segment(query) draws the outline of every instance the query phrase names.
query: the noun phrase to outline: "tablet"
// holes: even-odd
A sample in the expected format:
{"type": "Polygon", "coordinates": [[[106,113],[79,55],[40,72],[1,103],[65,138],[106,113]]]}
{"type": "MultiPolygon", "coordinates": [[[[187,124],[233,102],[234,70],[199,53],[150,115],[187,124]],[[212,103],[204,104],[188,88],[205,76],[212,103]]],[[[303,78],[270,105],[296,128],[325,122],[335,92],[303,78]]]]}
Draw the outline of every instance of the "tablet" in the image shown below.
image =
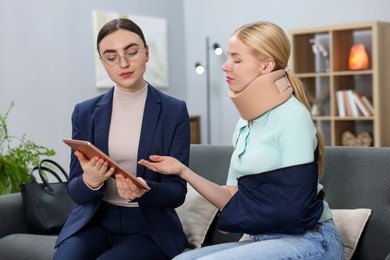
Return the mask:
{"type": "Polygon", "coordinates": [[[111,176],[115,179],[115,174],[121,174],[128,178],[129,178],[135,183],[138,188],[145,190],[150,190],[150,188],[146,185],[137,179],[136,176],[130,173],[125,170],[116,162],[90,142],[81,140],[65,139],[63,139],[63,142],[68,145],[75,150],[81,152],[84,156],[90,160],[91,159],[95,156],[96,156],[103,159],[107,161],[109,166],[115,168],[115,173],[111,176]]]}

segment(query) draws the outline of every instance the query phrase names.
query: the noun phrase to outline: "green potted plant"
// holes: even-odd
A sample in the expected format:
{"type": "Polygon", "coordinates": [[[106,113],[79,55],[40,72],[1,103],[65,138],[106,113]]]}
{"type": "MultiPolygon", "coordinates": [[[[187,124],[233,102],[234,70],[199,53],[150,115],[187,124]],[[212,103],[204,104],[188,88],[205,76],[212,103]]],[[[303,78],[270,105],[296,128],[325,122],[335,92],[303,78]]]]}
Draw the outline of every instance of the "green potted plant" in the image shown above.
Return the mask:
{"type": "Polygon", "coordinates": [[[36,144],[33,140],[28,140],[25,135],[18,137],[11,135],[8,131],[7,122],[7,118],[11,110],[15,104],[13,100],[5,114],[0,114],[0,194],[14,193],[20,191],[19,185],[23,182],[30,182],[31,178],[29,173],[32,166],[38,164],[42,156],[51,156],[55,155],[55,151],[46,147],[36,144]]]}

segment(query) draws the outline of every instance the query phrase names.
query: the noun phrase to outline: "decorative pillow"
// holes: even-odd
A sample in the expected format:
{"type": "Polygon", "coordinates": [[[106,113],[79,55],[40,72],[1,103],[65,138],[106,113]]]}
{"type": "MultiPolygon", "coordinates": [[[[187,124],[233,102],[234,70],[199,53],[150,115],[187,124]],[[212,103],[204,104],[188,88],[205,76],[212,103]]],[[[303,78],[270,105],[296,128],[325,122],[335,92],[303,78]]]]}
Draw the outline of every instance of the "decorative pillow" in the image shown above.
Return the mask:
{"type": "Polygon", "coordinates": [[[183,228],[189,242],[188,247],[193,248],[197,248],[201,247],[203,243],[209,228],[218,211],[218,209],[199,194],[191,185],[187,185],[188,190],[185,201],[181,206],[176,209],[178,215],[182,224],[183,228]]]}
{"type": "Polygon", "coordinates": [[[343,242],[345,247],[344,250],[346,259],[348,260],[352,258],[358,243],[363,230],[370,215],[371,215],[372,209],[362,208],[357,209],[332,209],[332,213],[334,222],[336,226],[340,233],[343,242]]]}

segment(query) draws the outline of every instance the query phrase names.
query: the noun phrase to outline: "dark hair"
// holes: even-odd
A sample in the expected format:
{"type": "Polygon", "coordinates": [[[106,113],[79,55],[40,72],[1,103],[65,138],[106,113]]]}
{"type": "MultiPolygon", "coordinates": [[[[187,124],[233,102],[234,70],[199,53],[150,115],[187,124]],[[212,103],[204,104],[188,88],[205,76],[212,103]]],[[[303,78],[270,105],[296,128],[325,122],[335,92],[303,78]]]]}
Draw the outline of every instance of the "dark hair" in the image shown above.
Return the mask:
{"type": "Polygon", "coordinates": [[[97,49],[98,53],[100,53],[99,49],[99,45],[103,38],[104,38],[108,35],[115,32],[120,29],[128,30],[129,31],[135,33],[140,36],[144,44],[144,47],[147,48],[147,46],[145,38],[143,33],[140,27],[135,23],[129,19],[124,18],[120,18],[118,19],[114,19],[106,23],[100,30],[97,37],[97,49]]]}

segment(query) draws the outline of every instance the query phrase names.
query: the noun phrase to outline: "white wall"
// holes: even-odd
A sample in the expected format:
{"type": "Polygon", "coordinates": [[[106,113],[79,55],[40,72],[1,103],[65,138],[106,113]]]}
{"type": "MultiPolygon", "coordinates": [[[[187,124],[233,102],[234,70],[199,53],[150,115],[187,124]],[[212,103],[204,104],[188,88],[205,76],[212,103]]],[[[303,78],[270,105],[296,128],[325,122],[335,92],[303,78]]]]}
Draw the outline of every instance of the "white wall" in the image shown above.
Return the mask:
{"type": "MultiPolygon", "coordinates": [[[[209,36],[212,43],[217,42],[226,49],[228,39],[233,30],[244,23],[260,20],[268,20],[278,24],[287,31],[292,29],[375,20],[389,21],[390,0],[346,0],[342,1],[330,0],[326,1],[298,0],[294,1],[230,0],[98,0],[1,0],[0,8],[0,112],[4,113],[12,99],[16,101],[16,106],[10,115],[9,122],[10,132],[19,136],[23,134],[40,144],[53,148],[57,153],[54,159],[67,167],[69,156],[69,149],[61,142],[62,138],[71,136],[70,116],[76,102],[95,96],[103,92],[94,87],[94,56],[91,13],[93,9],[125,13],[161,17],[168,19],[169,72],[170,86],[165,92],[187,101],[190,114],[202,116],[202,141],[206,143],[206,77],[194,74],[194,64],[198,61],[205,62],[205,37],[209,36]]],[[[238,115],[227,94],[227,86],[221,68],[226,56],[211,56],[212,118],[212,136],[211,140],[213,144],[230,144],[233,131],[238,115]]]]}
{"type": "Polygon", "coordinates": [[[62,138],[71,136],[71,114],[76,103],[104,92],[95,88],[94,56],[95,52],[94,45],[92,19],[92,10],[100,10],[166,18],[168,26],[169,64],[169,72],[170,86],[165,92],[182,99],[186,99],[187,93],[185,86],[185,58],[184,47],[182,43],[184,37],[183,12],[183,2],[179,0],[170,0],[160,4],[160,1],[146,0],[134,0],[130,1],[120,0],[33,0],[1,0],[0,8],[0,112],[4,114],[11,101],[15,100],[16,105],[9,116],[9,130],[11,134],[18,136],[25,134],[30,139],[55,150],[57,154],[53,158],[68,169],[70,149],[62,142],[62,138]]]}
{"type": "MultiPolygon", "coordinates": [[[[184,10],[186,45],[186,60],[188,96],[188,105],[191,113],[202,115],[202,140],[206,143],[206,78],[204,74],[200,76],[194,73],[194,64],[198,61],[205,63],[206,58],[205,49],[205,36],[210,37],[211,44],[217,42],[226,49],[228,38],[235,29],[246,23],[261,20],[270,21],[279,25],[287,32],[292,29],[361,22],[376,20],[390,22],[389,12],[390,8],[390,0],[337,0],[317,1],[307,0],[285,1],[243,0],[239,1],[233,0],[184,0],[184,10]]],[[[227,95],[228,86],[225,81],[225,76],[221,69],[226,57],[221,57],[210,55],[211,94],[211,144],[231,144],[231,139],[238,116],[235,108],[227,95]]]]}

